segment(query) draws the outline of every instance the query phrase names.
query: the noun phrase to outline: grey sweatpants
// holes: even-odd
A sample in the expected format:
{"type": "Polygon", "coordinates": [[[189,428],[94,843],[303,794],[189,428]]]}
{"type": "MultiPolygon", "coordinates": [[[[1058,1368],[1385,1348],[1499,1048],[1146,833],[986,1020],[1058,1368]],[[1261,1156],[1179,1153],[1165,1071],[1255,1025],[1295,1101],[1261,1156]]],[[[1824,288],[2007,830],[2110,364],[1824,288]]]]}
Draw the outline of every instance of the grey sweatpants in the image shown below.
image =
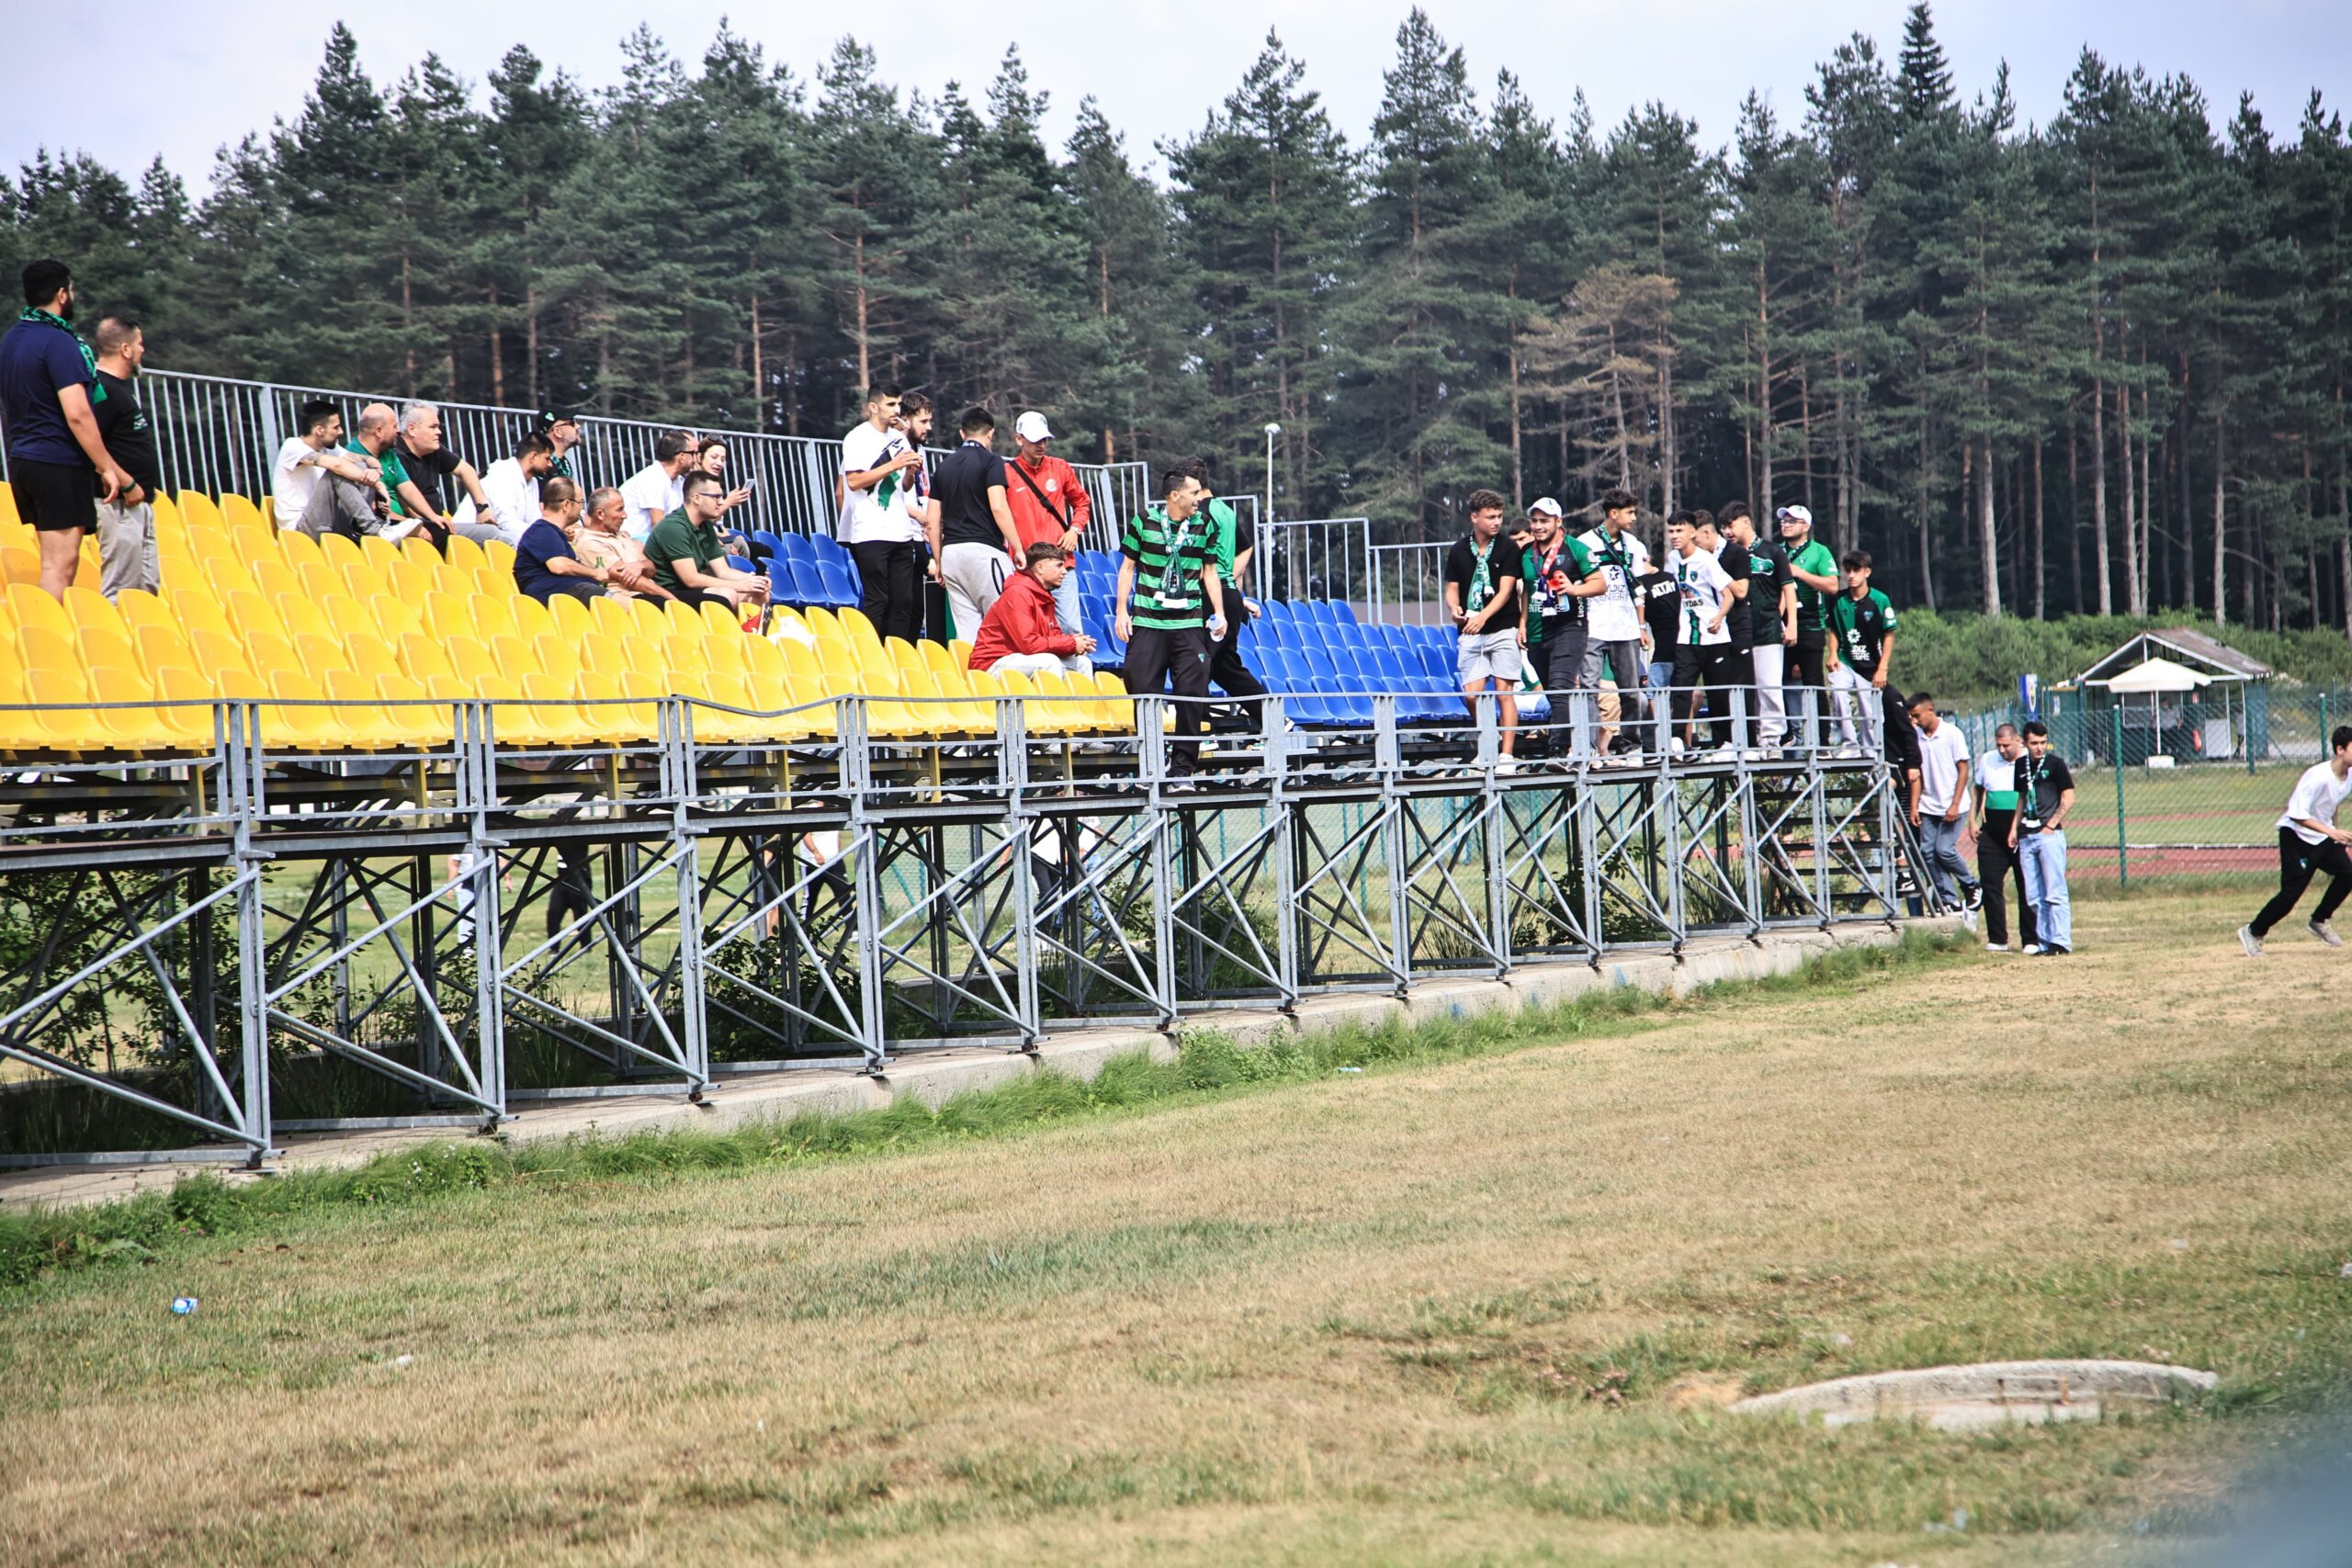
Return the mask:
{"type": "Polygon", "coordinates": [[[942,583],[947,595],[955,637],[967,641],[975,640],[985,615],[1001,594],[1013,565],[1002,548],[966,540],[945,545],[940,558],[942,583]]]}

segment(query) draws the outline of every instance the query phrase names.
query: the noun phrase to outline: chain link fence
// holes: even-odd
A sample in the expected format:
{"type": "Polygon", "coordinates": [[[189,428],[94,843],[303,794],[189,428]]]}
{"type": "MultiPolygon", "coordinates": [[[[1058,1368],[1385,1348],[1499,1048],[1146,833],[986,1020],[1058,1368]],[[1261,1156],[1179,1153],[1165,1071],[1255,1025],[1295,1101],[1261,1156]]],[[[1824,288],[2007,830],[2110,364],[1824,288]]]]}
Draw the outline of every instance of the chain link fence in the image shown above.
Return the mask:
{"type": "MultiPolygon", "coordinates": [[[[2325,737],[2334,726],[2352,722],[2352,690],[2277,682],[2216,682],[2193,693],[2114,694],[2098,687],[2045,691],[2039,715],[2049,727],[2054,750],[2071,765],[2078,795],[2068,826],[2069,873],[2075,880],[2132,881],[2161,876],[2239,874],[2267,881],[2277,873],[2277,824],[2298,774],[2326,755],[2325,737]]],[[[1995,730],[2003,723],[2022,725],[2029,714],[2013,703],[1958,717],[1973,759],[1993,749],[1995,730]]]]}

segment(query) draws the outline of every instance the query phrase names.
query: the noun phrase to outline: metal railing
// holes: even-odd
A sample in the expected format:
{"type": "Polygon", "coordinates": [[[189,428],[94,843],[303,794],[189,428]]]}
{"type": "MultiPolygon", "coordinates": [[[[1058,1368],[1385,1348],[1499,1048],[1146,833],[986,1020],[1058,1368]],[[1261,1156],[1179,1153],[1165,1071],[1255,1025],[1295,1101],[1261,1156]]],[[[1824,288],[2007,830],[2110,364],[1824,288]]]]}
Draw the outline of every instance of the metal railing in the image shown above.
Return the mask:
{"type": "MultiPolygon", "coordinates": [[[[139,378],[139,392],[154,424],[164,489],[260,497],[270,493],[273,459],[287,438],[298,433],[297,410],[306,400],[323,398],[341,407],[346,430],[355,428],[361,407],[379,400],[401,408],[404,400],[385,394],[237,379],[150,368],[139,378]]],[[[752,483],[752,495],[729,524],[749,530],[807,535],[832,532],[840,509],[841,441],[763,433],[701,429],[702,435],[722,437],[729,448],[729,483],[752,483]]],[[[617,485],[650,462],[657,436],[684,423],[582,416],[577,421],[582,435],[571,455],[577,476],[587,486],[617,485]]],[[[537,427],[537,411],[437,400],[447,446],[481,469],[511,453],[517,439],[537,427]]],[[[1105,465],[1074,464],[1094,506],[1093,547],[1115,548],[1121,522],[1145,506],[1151,491],[1148,464],[1129,462],[1105,465]]],[[[0,479],[6,476],[5,441],[0,439],[0,479]]]]}
{"type": "Polygon", "coordinates": [[[1449,624],[1442,599],[1443,567],[1450,542],[1433,542],[1370,546],[1372,591],[1370,618],[1378,625],[1449,624]]]}
{"type": "Polygon", "coordinates": [[[1367,610],[1374,602],[1374,580],[1369,519],[1361,517],[1313,519],[1275,519],[1260,535],[1269,596],[1281,599],[1331,599],[1367,610]]]}

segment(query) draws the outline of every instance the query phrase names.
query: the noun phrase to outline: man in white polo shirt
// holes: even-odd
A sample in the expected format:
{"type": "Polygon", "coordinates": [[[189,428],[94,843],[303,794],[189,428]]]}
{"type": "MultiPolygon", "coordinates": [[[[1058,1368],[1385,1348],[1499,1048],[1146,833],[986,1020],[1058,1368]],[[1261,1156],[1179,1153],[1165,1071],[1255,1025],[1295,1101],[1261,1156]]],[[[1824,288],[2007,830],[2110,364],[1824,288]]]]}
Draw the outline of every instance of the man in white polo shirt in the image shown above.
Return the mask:
{"type": "MultiPolygon", "coordinates": [[[[1626,727],[1636,726],[1644,710],[1640,694],[1644,682],[1644,620],[1635,594],[1635,580],[1650,572],[1650,554],[1633,530],[1639,513],[1636,499],[1624,490],[1611,490],[1600,499],[1603,524],[1580,537],[1595,569],[1609,585],[1603,592],[1589,601],[1587,645],[1579,685],[1589,690],[1600,687],[1605,666],[1613,679],[1626,727]]],[[[1601,751],[1607,752],[1611,734],[1605,728],[1598,739],[1601,751]]],[[[1664,745],[1662,723],[1658,744],[1664,745]]]]}
{"type": "Polygon", "coordinates": [[[627,511],[623,530],[632,539],[643,544],[654,525],[684,506],[684,476],[697,459],[701,445],[690,432],[674,429],[657,437],[653,461],[628,478],[619,489],[627,511]]]}
{"type": "Polygon", "coordinates": [[[1942,722],[1930,694],[1923,692],[1911,695],[1909,713],[1916,730],[1922,784],[1910,818],[1935,891],[1944,904],[1964,903],[1965,909],[1975,911],[1983,902],[1983,888],[1959,851],[1959,841],[1968,816],[1971,762],[1966,742],[1958,726],[1942,722]]]}
{"type": "Polygon", "coordinates": [[[2248,956],[2261,956],[2263,937],[2290,914],[2317,873],[2324,872],[2331,880],[2307,928],[2330,948],[2344,945],[2331,924],[2333,915],[2352,891],[2352,858],[2346,853],[2352,833],[2335,826],[2335,815],[2352,788],[2352,727],[2335,726],[2330,737],[2331,756],[2302,773],[2278,823],[2280,852],[2280,890],[2238,935],[2248,956]]]}

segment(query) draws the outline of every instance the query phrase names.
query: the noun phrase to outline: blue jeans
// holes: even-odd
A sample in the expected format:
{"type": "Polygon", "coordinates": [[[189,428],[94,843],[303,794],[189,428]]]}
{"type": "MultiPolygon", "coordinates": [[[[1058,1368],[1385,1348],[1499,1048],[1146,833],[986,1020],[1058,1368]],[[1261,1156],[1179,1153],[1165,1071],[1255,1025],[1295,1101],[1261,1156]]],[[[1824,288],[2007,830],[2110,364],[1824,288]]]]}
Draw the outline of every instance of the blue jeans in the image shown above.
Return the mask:
{"type": "Polygon", "coordinates": [[[1958,848],[1964,819],[1947,821],[1939,815],[1922,814],[1917,835],[1932,886],[1939,899],[1948,906],[1961,903],[1958,890],[1972,888],[1977,883],[1958,848]]]}
{"type": "Polygon", "coordinates": [[[2045,948],[2072,949],[2071,910],[2066,882],[2066,841],[2063,830],[2028,832],[2020,826],[2017,852],[2024,879],[2026,899],[2033,908],[2039,939],[2045,948]]]}

